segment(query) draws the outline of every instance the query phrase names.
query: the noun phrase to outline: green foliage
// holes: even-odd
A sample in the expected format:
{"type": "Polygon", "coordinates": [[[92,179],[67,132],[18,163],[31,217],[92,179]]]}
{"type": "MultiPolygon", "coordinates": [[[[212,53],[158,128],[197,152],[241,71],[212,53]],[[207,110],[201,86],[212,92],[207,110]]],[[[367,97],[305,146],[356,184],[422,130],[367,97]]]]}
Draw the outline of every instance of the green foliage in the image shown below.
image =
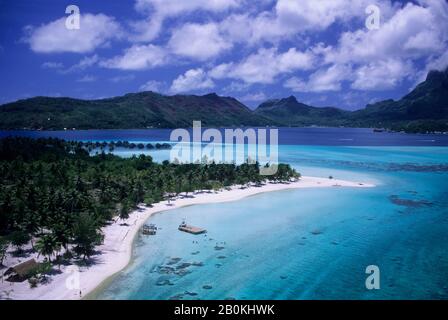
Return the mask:
{"type": "Polygon", "coordinates": [[[35,288],[40,283],[45,281],[46,279],[46,275],[50,273],[52,269],[52,266],[50,262],[43,262],[38,264],[38,265],[28,272],[27,277],[31,288],[35,288]]]}
{"type": "Polygon", "coordinates": [[[122,204],[120,210],[119,217],[121,220],[125,220],[129,218],[129,214],[130,208],[129,204],[126,202],[122,204]]]}
{"type": "Polygon", "coordinates": [[[6,257],[6,253],[9,246],[9,240],[4,237],[0,237],[0,266],[2,265],[5,257],[6,257]]]}
{"type": "MultiPolygon", "coordinates": [[[[103,100],[82,100],[67,98],[37,97],[6,104],[0,108],[0,129],[43,129],[47,130],[78,129],[118,129],[141,128],[168,128],[189,127],[194,120],[201,120],[204,126],[211,127],[256,126],[292,126],[297,127],[306,126],[357,127],[386,128],[399,131],[418,132],[448,131],[448,68],[444,71],[431,71],[425,81],[400,100],[396,101],[390,99],[371,104],[362,109],[363,105],[357,106],[358,111],[349,111],[331,107],[315,107],[301,103],[293,96],[282,99],[271,99],[261,104],[256,110],[252,111],[232,97],[221,97],[215,94],[208,94],[203,96],[189,95],[167,96],[152,92],[142,92],[103,100]]],[[[108,146],[110,151],[117,147],[125,147],[143,149],[163,148],[164,146],[136,144],[115,144],[101,143],[100,147],[104,150],[108,146]]],[[[88,149],[93,148],[91,143],[88,149]]]]}
{"type": "Polygon", "coordinates": [[[36,244],[36,248],[40,255],[41,254],[47,257],[49,262],[51,262],[51,256],[56,252],[60,250],[61,245],[58,241],[56,236],[52,234],[44,234],[44,235],[40,237],[36,244]]]}
{"type": "Polygon", "coordinates": [[[76,254],[83,257],[83,259],[89,258],[94,252],[95,246],[101,244],[103,237],[98,227],[94,218],[90,214],[83,213],[78,216],[74,224],[73,229],[73,243],[75,246],[74,250],[76,254]]]}
{"type": "Polygon", "coordinates": [[[145,205],[149,207],[151,207],[155,202],[154,198],[150,195],[146,195],[148,196],[145,196],[144,201],[145,205]]]}
{"type": "Polygon", "coordinates": [[[23,246],[29,242],[31,238],[29,234],[28,235],[25,231],[19,230],[12,232],[8,237],[12,245],[16,247],[17,251],[21,251],[23,246]]]}
{"type": "MultiPolygon", "coordinates": [[[[200,119],[205,126],[261,125],[267,125],[269,121],[253,114],[249,109],[234,98],[226,97],[220,97],[215,94],[211,94],[203,96],[187,95],[166,96],[151,92],[141,92],[120,97],[98,100],[82,100],[67,98],[37,97],[2,105],[0,109],[0,129],[43,129],[47,130],[80,129],[112,129],[147,128],[151,127],[166,128],[175,128],[189,126],[196,120],[200,119]]],[[[134,145],[133,148],[142,146],[134,145]]]]}
{"type": "MultiPolygon", "coordinates": [[[[142,203],[150,205],[183,193],[187,194],[196,190],[216,190],[236,184],[261,183],[268,178],[275,181],[287,181],[298,176],[290,166],[280,164],[276,175],[269,177],[259,175],[259,164],[245,163],[239,166],[232,164],[175,164],[165,161],[161,164],[153,162],[150,156],[143,155],[125,158],[103,153],[90,156],[88,150],[109,146],[130,147],[128,142],[92,143],[70,142],[54,139],[6,138],[0,140],[0,235],[7,235],[10,242],[19,249],[33,237],[38,238],[36,249],[49,259],[62,247],[68,249],[73,248],[74,252],[85,259],[93,254],[95,246],[102,242],[101,227],[117,215],[123,220],[128,218],[130,211],[142,203]]],[[[153,148],[167,148],[170,146],[161,144],[153,148]]]]}

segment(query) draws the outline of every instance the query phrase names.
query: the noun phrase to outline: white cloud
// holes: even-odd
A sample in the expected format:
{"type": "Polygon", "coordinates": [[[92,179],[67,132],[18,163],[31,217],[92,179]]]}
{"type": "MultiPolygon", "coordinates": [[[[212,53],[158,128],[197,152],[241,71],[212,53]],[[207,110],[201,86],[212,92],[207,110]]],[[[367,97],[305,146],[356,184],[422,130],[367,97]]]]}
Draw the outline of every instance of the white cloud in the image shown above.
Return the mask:
{"type": "Polygon", "coordinates": [[[366,92],[358,91],[349,91],[345,92],[341,92],[339,96],[342,101],[344,106],[349,107],[348,109],[355,110],[364,108],[367,105],[365,104],[374,103],[378,101],[374,101],[370,98],[367,96],[366,92]]]}
{"type": "Polygon", "coordinates": [[[417,73],[415,78],[416,78],[415,82],[412,86],[412,88],[414,87],[425,80],[429,72],[433,70],[441,71],[445,71],[448,67],[448,51],[445,51],[442,55],[434,57],[434,56],[429,57],[427,60],[425,68],[417,73]]]}
{"type": "Polygon", "coordinates": [[[161,31],[164,20],[169,17],[174,17],[187,14],[196,11],[221,12],[230,9],[239,7],[243,0],[157,0],[136,0],[135,9],[140,13],[148,15],[147,19],[143,21],[138,21],[133,23],[133,27],[138,34],[134,38],[134,40],[141,41],[150,41],[156,38],[161,31]]]}
{"type": "Polygon", "coordinates": [[[404,62],[400,60],[392,59],[368,64],[361,67],[355,71],[355,79],[351,86],[353,89],[362,90],[387,90],[395,87],[406,78],[414,74],[413,65],[409,62],[404,62]]]}
{"type": "Polygon", "coordinates": [[[163,88],[165,84],[162,82],[153,80],[149,80],[149,81],[139,87],[139,90],[141,91],[145,91],[162,92],[163,90],[163,88]]]}
{"type": "Polygon", "coordinates": [[[209,77],[203,69],[200,68],[196,69],[191,69],[186,72],[174,80],[171,86],[170,91],[174,93],[186,92],[199,90],[212,88],[214,87],[214,83],[209,77]]]}
{"type": "Polygon", "coordinates": [[[100,65],[107,68],[126,70],[139,70],[148,69],[156,67],[161,66],[167,63],[167,57],[165,51],[161,48],[154,45],[151,44],[147,45],[135,45],[125,50],[124,54],[105,61],[101,61],[100,65]]]}
{"type": "Polygon", "coordinates": [[[391,89],[395,87],[409,77],[414,74],[413,64],[409,61],[404,62],[398,59],[388,59],[374,62],[360,66],[356,68],[348,64],[334,64],[329,67],[323,67],[310,75],[307,81],[294,77],[290,78],[284,83],[284,87],[288,88],[295,92],[312,92],[341,91],[343,81],[351,82],[351,88],[364,91],[385,90],[391,89]]]}
{"type": "Polygon", "coordinates": [[[94,55],[90,57],[84,57],[79,63],[74,66],[74,68],[78,69],[83,70],[94,65],[98,62],[99,58],[97,54],[94,55]]]}
{"type": "Polygon", "coordinates": [[[136,10],[142,12],[154,12],[161,15],[166,16],[176,16],[185,13],[191,12],[196,10],[200,10],[217,12],[229,9],[230,8],[239,6],[243,1],[238,0],[191,0],[187,1],[183,0],[137,0],[135,6],[136,10]]]}
{"type": "Polygon", "coordinates": [[[239,100],[243,101],[252,102],[258,102],[267,100],[267,96],[262,92],[258,92],[254,93],[249,93],[239,98],[239,100]]]}
{"type": "Polygon", "coordinates": [[[228,85],[223,88],[223,89],[224,92],[228,92],[232,93],[245,91],[251,86],[248,83],[240,81],[233,81],[228,85]]]}
{"type": "Polygon", "coordinates": [[[249,56],[240,63],[229,63],[218,65],[210,71],[210,76],[217,79],[228,78],[240,79],[248,83],[273,83],[276,77],[281,74],[288,73],[298,70],[307,70],[313,67],[314,61],[313,53],[297,51],[295,48],[291,48],[287,51],[283,53],[278,53],[276,48],[264,49],[258,49],[258,52],[249,56]]]}
{"type": "MultiPolygon", "coordinates": [[[[106,59],[91,52],[76,64],[64,70],[63,63],[51,62],[42,63],[42,68],[53,69],[60,73],[86,69],[96,65],[107,68],[122,70],[145,70],[172,64],[183,65],[198,61],[203,64],[196,64],[172,82],[170,92],[182,92],[212,88],[220,79],[231,79],[221,91],[238,92],[247,99],[261,97],[262,92],[247,93],[253,84],[271,84],[279,82],[285,87],[297,92],[314,92],[339,91],[344,83],[355,92],[392,89],[405,81],[423,80],[429,70],[434,69],[443,70],[448,64],[448,3],[443,0],[417,0],[410,2],[402,2],[387,0],[264,0],[255,4],[247,0],[135,0],[136,13],[141,14],[141,21],[130,21],[134,34],[127,34],[127,40],[142,42],[132,44],[120,54],[115,53],[106,59]],[[381,9],[381,25],[379,30],[368,30],[364,25],[366,6],[376,3],[381,9]],[[222,60],[223,53],[231,52],[231,60],[222,60]],[[169,28],[161,28],[168,18],[170,23],[169,28]],[[333,33],[335,41],[329,39],[329,32],[333,33]],[[160,36],[156,43],[148,43],[160,36]]],[[[28,36],[26,40],[34,52],[66,52],[87,53],[108,45],[112,41],[123,37],[124,31],[117,21],[103,14],[83,14],[81,21],[81,30],[66,30],[65,17],[38,27],[28,27],[28,36]]],[[[160,91],[164,86],[167,91],[170,84],[151,80],[141,86],[140,90],[160,91]]],[[[133,80],[128,76],[117,76],[108,81],[117,82],[133,80]]]]}
{"type": "MultiPolygon", "coordinates": [[[[351,88],[364,91],[393,89],[403,81],[418,74],[413,67],[413,61],[432,54],[441,58],[431,59],[428,65],[433,63],[443,65],[443,57],[440,53],[446,51],[448,38],[448,5],[436,0],[422,0],[420,5],[409,3],[401,7],[397,4],[394,9],[387,1],[380,2],[386,13],[381,12],[382,23],[379,30],[369,30],[364,27],[356,31],[343,33],[335,47],[318,44],[311,50],[314,54],[323,58],[320,69],[309,76],[308,80],[294,77],[285,82],[284,86],[298,92],[308,92],[339,91],[343,81],[351,82],[351,88]]],[[[285,6],[289,9],[294,9],[296,4],[291,2],[285,6]]],[[[319,4],[325,4],[324,0],[313,7],[319,12],[319,4]]],[[[322,27],[331,23],[323,19],[322,27]]],[[[306,18],[313,20],[312,14],[306,18]]],[[[337,0],[333,5],[337,5],[337,0]]],[[[303,12],[308,12],[305,8],[303,12]]],[[[315,19],[316,23],[320,19],[315,19]]]]}
{"type": "Polygon", "coordinates": [[[423,1],[430,6],[421,6],[409,3],[395,12],[395,13],[390,19],[383,22],[378,30],[372,30],[362,29],[352,32],[343,33],[336,48],[329,50],[326,56],[326,61],[343,63],[348,62],[369,63],[375,60],[384,60],[392,58],[409,58],[416,59],[429,54],[439,52],[446,50],[448,37],[448,4],[441,5],[441,1],[423,1]],[[439,3],[436,7],[435,3],[439,3]]]}
{"type": "Polygon", "coordinates": [[[99,62],[99,56],[95,54],[91,56],[87,56],[81,59],[78,63],[73,65],[66,70],[60,72],[63,73],[68,73],[81,71],[86,69],[95,65],[99,62]]]}
{"type": "Polygon", "coordinates": [[[242,13],[232,14],[222,21],[220,25],[222,30],[232,41],[241,42],[248,42],[252,44],[262,41],[266,41],[274,43],[280,42],[307,33],[325,30],[336,22],[346,23],[354,19],[362,22],[366,18],[365,9],[368,5],[375,4],[381,7],[381,13],[383,18],[389,16],[392,10],[389,0],[304,0],[297,1],[286,0],[277,0],[273,10],[258,12],[256,14],[246,13],[242,13]]]}
{"type": "Polygon", "coordinates": [[[296,77],[293,77],[289,79],[284,83],[284,87],[288,88],[295,92],[314,92],[333,91],[337,91],[341,90],[341,86],[342,82],[350,77],[351,73],[351,67],[344,65],[333,65],[328,68],[324,68],[317,71],[310,75],[308,81],[304,81],[296,77]]]}
{"type": "Polygon", "coordinates": [[[215,57],[225,50],[229,49],[232,45],[220,36],[218,28],[216,24],[211,23],[200,25],[202,24],[194,24],[188,23],[173,31],[173,33],[169,41],[168,46],[177,55],[189,57],[189,58],[203,61],[215,57]]]}
{"type": "Polygon", "coordinates": [[[318,1],[310,0],[298,1],[282,0],[278,0],[276,6],[276,11],[279,23],[286,28],[291,27],[303,29],[324,29],[333,23],[338,19],[345,20],[356,14],[359,15],[364,15],[364,7],[362,7],[362,1],[332,0],[322,0],[318,1]]]}
{"type": "Polygon", "coordinates": [[[432,70],[444,71],[447,69],[448,65],[448,51],[446,51],[440,56],[434,59],[430,59],[426,67],[426,69],[428,72],[432,70]]]}
{"type": "Polygon", "coordinates": [[[90,52],[99,47],[106,46],[110,41],[121,37],[122,33],[120,25],[111,17],[101,14],[96,15],[90,14],[81,14],[80,29],[76,30],[68,30],[65,25],[66,17],[64,17],[44,25],[37,27],[28,26],[25,30],[28,34],[25,40],[29,44],[31,49],[35,52],[42,53],[65,52],[81,53],[90,52]]]}

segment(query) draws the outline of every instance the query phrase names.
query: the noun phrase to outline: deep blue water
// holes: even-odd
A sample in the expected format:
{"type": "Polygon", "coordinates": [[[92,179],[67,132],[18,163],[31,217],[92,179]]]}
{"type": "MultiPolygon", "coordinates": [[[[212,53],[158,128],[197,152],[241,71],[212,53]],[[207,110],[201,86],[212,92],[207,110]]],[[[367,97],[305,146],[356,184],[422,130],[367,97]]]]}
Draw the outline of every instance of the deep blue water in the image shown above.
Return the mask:
{"type": "MultiPolygon", "coordinates": [[[[448,135],[438,134],[427,134],[381,133],[375,133],[370,129],[344,128],[280,128],[279,139],[279,144],[290,145],[307,145],[362,146],[448,146],[448,135]]],[[[85,140],[104,141],[117,140],[140,141],[162,141],[169,140],[171,129],[142,129],[140,130],[88,130],[66,131],[0,131],[0,138],[5,136],[14,135],[33,137],[56,137],[68,140],[85,140]]]]}
{"type": "MultiPolygon", "coordinates": [[[[322,299],[448,299],[448,157],[447,136],[410,135],[375,133],[362,129],[281,129],[280,134],[280,161],[290,163],[303,174],[375,183],[377,187],[369,189],[346,188],[302,189],[262,194],[234,202],[186,207],[155,215],[149,220],[160,228],[156,237],[140,236],[136,239],[133,262],[97,294],[99,299],[322,299]],[[367,290],[365,268],[369,265],[378,265],[381,273],[379,290],[367,290]],[[208,230],[207,236],[194,236],[176,231],[183,218],[208,230]]],[[[89,140],[121,140],[144,141],[166,140],[167,131],[118,131],[63,132],[63,138],[89,140]]],[[[155,151],[150,153],[157,162],[168,158],[169,151],[155,151]]],[[[117,151],[125,157],[134,151],[117,151]]],[[[31,137],[48,133],[28,133],[31,137]]]]}

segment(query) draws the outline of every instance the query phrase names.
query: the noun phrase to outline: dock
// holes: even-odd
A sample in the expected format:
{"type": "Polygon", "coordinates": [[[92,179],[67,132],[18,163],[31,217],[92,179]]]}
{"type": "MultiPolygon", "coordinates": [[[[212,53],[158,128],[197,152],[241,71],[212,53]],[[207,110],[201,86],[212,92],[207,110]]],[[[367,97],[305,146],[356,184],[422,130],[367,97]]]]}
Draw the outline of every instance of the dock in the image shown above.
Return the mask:
{"type": "Polygon", "coordinates": [[[142,229],[142,233],[145,235],[155,235],[157,230],[157,227],[153,224],[148,224],[150,225],[145,224],[142,229]]]}
{"type": "Polygon", "coordinates": [[[189,225],[188,225],[184,222],[179,225],[178,230],[192,234],[197,235],[202,234],[207,232],[207,230],[205,229],[189,225]]]}

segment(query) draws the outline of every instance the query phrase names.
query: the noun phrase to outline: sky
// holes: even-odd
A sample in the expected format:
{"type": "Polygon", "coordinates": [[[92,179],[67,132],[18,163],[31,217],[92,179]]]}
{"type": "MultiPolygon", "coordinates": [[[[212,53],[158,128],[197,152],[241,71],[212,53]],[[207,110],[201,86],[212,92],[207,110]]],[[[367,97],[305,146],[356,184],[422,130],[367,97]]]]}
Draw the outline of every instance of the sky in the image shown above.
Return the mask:
{"type": "Polygon", "coordinates": [[[386,99],[399,99],[424,79],[429,70],[442,70],[448,66],[448,4],[446,0],[391,1],[387,0],[117,0],[73,0],[69,2],[58,0],[0,0],[0,104],[35,96],[72,97],[84,99],[98,99],[142,91],[154,91],[169,95],[180,94],[205,94],[213,92],[223,96],[233,96],[252,108],[269,99],[276,99],[294,95],[299,101],[316,106],[333,106],[350,110],[362,108],[367,104],[386,99]],[[68,5],[76,5],[80,12],[78,29],[73,12],[65,13],[68,5]]]}

